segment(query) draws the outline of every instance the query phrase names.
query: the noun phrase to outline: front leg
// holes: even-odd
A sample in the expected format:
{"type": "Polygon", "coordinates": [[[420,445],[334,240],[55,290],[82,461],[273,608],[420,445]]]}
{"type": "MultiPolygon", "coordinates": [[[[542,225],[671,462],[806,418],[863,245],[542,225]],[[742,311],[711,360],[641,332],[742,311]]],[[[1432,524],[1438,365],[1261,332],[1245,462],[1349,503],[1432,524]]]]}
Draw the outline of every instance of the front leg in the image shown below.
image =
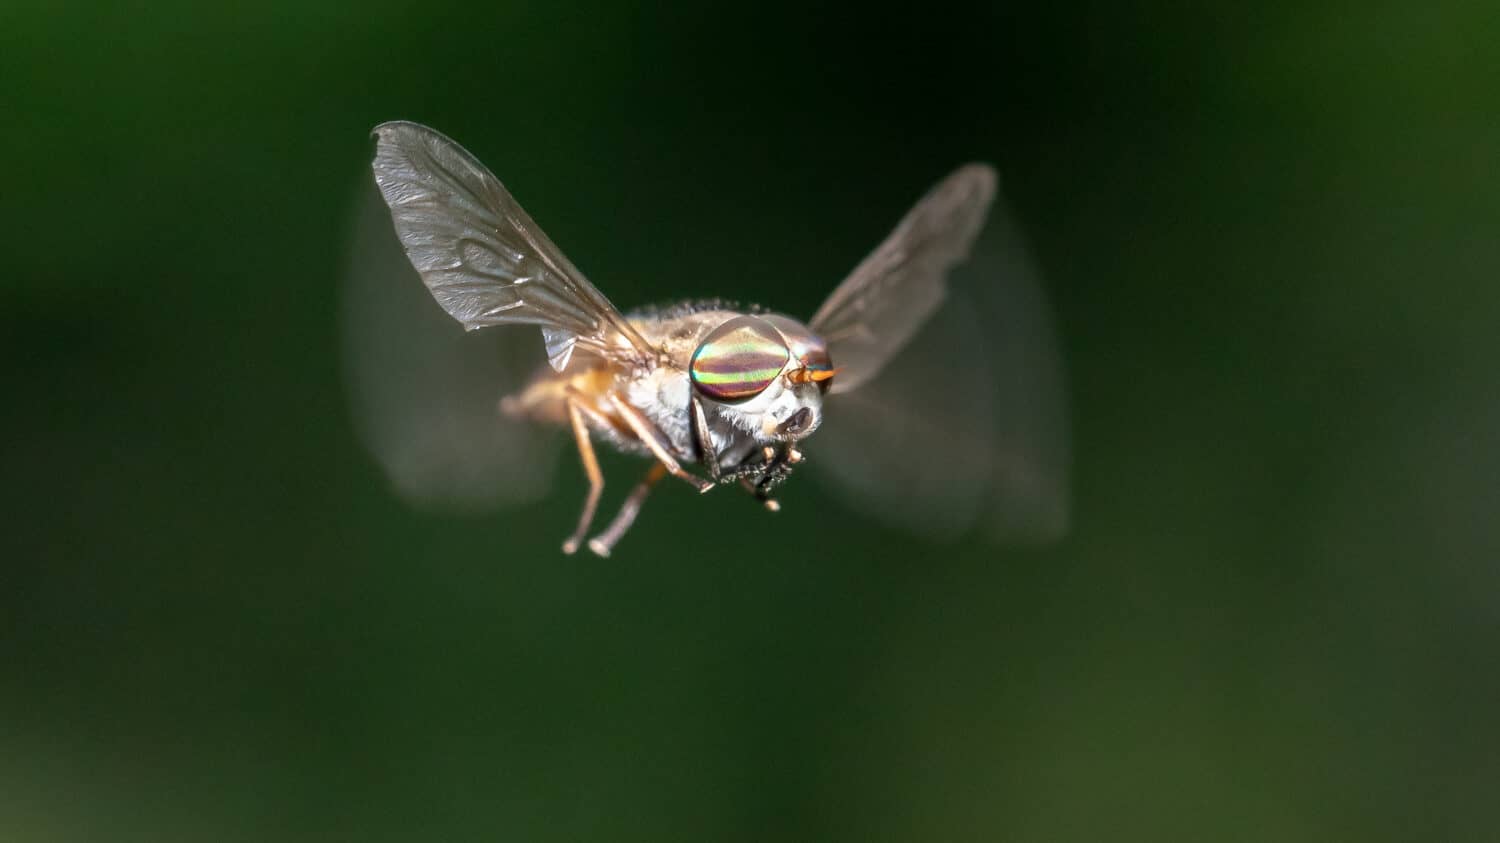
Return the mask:
{"type": "Polygon", "coordinates": [[[664,467],[667,472],[694,486],[701,494],[713,488],[714,482],[700,478],[684,470],[674,456],[670,453],[662,435],[653,422],[636,408],[625,401],[616,393],[608,393],[608,402],[630,428],[640,441],[645,445],[664,467]]]}
{"type": "Polygon", "coordinates": [[[805,459],[802,453],[789,445],[779,451],[771,445],[765,445],[760,452],[761,461],[755,462],[745,461],[728,472],[727,476],[740,482],[741,486],[754,495],[769,511],[775,512],[780,510],[780,503],[771,497],[771,492],[789,478],[793,468],[805,459]]]}
{"type": "Polygon", "coordinates": [[[693,429],[701,463],[705,466],[711,479],[718,481],[721,475],[721,469],[712,436],[701,400],[693,394],[690,398],[690,414],[693,425],[693,429]]]}

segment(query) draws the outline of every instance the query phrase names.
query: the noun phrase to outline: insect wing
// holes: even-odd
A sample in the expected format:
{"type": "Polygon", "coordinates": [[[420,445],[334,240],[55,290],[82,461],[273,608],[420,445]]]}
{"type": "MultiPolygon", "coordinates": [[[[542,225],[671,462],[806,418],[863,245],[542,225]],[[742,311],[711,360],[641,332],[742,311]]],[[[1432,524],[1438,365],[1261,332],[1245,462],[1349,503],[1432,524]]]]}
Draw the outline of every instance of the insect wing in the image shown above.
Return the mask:
{"type": "Polygon", "coordinates": [[[477,511],[535,499],[546,493],[553,473],[557,440],[529,425],[500,415],[497,405],[502,395],[515,391],[544,361],[531,332],[505,331],[463,332],[436,306],[404,254],[390,223],[390,214],[373,184],[364,190],[351,239],[352,252],[341,294],[341,337],[345,377],[355,428],[398,492],[412,503],[477,511]]]}
{"type": "Polygon", "coordinates": [[[995,461],[993,394],[966,383],[971,378],[982,384],[993,379],[984,356],[966,364],[962,377],[951,373],[943,347],[963,348],[971,355],[981,344],[976,327],[961,310],[946,307],[925,326],[910,348],[886,367],[879,376],[855,391],[828,397],[822,424],[811,447],[810,467],[860,512],[890,524],[934,537],[953,537],[976,521],[995,461]]]}
{"type": "Polygon", "coordinates": [[[376,127],[377,149],[372,168],[404,249],[436,301],[467,330],[506,324],[535,324],[541,326],[550,363],[561,372],[576,348],[614,360],[648,360],[652,350],[612,305],[553,244],[490,171],[464,149],[435,130],[410,122],[391,122],[376,127]]]}
{"type": "Polygon", "coordinates": [[[983,223],[997,186],[994,170],[985,164],[969,164],[957,170],[929,191],[886,238],[826,300],[808,324],[829,343],[832,359],[839,372],[832,382],[832,393],[851,391],[877,375],[883,366],[906,345],[945,299],[947,272],[968,255],[970,245],[983,223]]]}
{"type": "Polygon", "coordinates": [[[897,356],[855,391],[830,397],[809,465],[837,493],[861,511],[916,533],[943,538],[977,528],[992,540],[1047,541],[1065,533],[1069,516],[1069,444],[1063,370],[1048,305],[1037,276],[1014,227],[1002,212],[984,229],[973,258],[953,272],[951,295],[897,356]]]}

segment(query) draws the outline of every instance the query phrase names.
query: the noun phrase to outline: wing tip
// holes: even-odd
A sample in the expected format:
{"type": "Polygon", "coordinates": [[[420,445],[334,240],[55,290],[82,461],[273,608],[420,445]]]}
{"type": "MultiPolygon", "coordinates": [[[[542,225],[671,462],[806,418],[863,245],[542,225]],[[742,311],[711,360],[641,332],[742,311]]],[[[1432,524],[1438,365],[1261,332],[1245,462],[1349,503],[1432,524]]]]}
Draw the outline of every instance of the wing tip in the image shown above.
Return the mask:
{"type": "Polygon", "coordinates": [[[973,161],[960,166],[950,177],[951,181],[962,181],[973,185],[988,199],[992,199],[999,189],[999,174],[997,169],[989,163],[980,161],[973,161]]]}
{"type": "Polygon", "coordinates": [[[457,151],[464,157],[473,158],[459,144],[441,132],[431,127],[414,121],[395,120],[381,123],[372,128],[371,137],[376,140],[377,152],[377,162],[383,153],[393,155],[403,155],[402,148],[420,145],[430,153],[439,148],[448,147],[457,151]]]}
{"type": "Polygon", "coordinates": [[[436,133],[433,129],[417,122],[405,120],[394,120],[382,122],[371,129],[371,137],[384,138],[391,134],[409,131],[429,132],[436,133]]]}

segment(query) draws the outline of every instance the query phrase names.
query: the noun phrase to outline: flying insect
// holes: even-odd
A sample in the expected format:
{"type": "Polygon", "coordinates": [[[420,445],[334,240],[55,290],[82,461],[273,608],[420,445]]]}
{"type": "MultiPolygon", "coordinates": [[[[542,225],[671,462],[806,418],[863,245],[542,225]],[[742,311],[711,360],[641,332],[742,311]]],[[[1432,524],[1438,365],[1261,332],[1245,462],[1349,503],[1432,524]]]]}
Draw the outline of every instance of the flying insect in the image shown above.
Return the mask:
{"type": "MultiPolygon", "coordinates": [[[[948,401],[921,401],[917,410],[949,416],[934,427],[906,417],[908,407],[878,406],[880,376],[947,300],[949,272],[966,260],[996,195],[997,177],[987,164],[965,164],[932,188],[806,322],[779,312],[706,299],[622,313],[555,246],[492,173],[462,147],[435,130],[408,121],[376,126],[375,180],[402,249],[434,301],[467,331],[518,325],[538,326],[547,360],[491,406],[495,430],[550,424],[570,431],[589,485],[582,512],[561,550],[570,554],[583,547],[607,557],[632,525],[651,489],[669,474],[702,493],[724,485],[739,485],[771,512],[780,508],[775,492],[806,461],[805,442],[825,425],[825,406],[857,417],[890,415],[888,423],[864,417],[845,444],[918,453],[919,460],[897,459],[892,472],[860,480],[867,464],[843,472],[843,485],[891,488],[900,499],[922,496],[930,481],[912,466],[953,464],[958,493],[932,496],[970,522],[979,517],[993,495],[1009,444],[992,430],[999,407],[989,383],[971,384],[967,410],[948,401]],[[649,459],[651,464],[608,524],[590,538],[604,485],[595,443],[649,459]],[[863,392],[877,399],[876,408],[859,408],[854,400],[863,392]],[[905,433],[925,441],[892,441],[905,433]]],[[[433,437],[424,433],[424,450],[405,447],[417,427],[407,424],[395,435],[388,424],[373,444],[398,483],[417,488],[413,497],[433,497],[433,437]]],[[[1058,447],[1051,445],[1044,465],[1009,465],[1052,485],[1022,495],[1057,499],[1058,447]]],[[[972,365],[981,378],[994,374],[983,359],[964,361],[971,348],[956,343],[952,365],[972,365]]],[[[465,484],[532,482],[509,471],[464,478],[465,484]]],[[[498,460],[516,469],[526,460],[520,444],[498,460]]],[[[453,454],[446,474],[464,461],[453,454]]]]}

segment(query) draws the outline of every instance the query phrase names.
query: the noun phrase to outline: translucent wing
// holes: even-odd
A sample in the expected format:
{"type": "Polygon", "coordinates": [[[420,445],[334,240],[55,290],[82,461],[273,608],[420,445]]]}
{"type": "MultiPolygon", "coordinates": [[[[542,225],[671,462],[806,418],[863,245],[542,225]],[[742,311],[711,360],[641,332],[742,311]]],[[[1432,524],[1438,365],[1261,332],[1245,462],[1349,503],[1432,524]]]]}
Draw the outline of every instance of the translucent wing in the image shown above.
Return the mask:
{"type": "Polygon", "coordinates": [[[399,493],[414,503],[475,510],[540,498],[551,483],[558,439],[528,425],[500,415],[499,398],[518,389],[532,372],[545,364],[533,334],[519,331],[464,332],[435,304],[404,254],[390,223],[390,213],[373,184],[365,188],[351,238],[351,258],[341,294],[341,335],[345,376],[355,428],[399,493]]]}
{"type": "Polygon", "coordinates": [[[1069,515],[1069,442],[1063,371],[1047,301],[1015,229],[1001,211],[979,238],[973,258],[953,272],[951,293],[901,353],[854,392],[829,397],[822,427],[809,443],[809,465],[820,478],[859,511],[914,532],[950,538],[975,527],[994,540],[1050,540],[1066,531],[1069,515]]]}
{"type": "Polygon", "coordinates": [[[376,127],[377,150],[373,165],[376,181],[394,219],[396,232],[411,262],[440,306],[468,330],[504,324],[535,324],[541,326],[550,363],[558,370],[565,368],[575,348],[612,359],[635,361],[650,358],[652,351],[607,299],[568,261],[509,194],[497,178],[461,147],[433,129],[409,122],[391,122],[376,127]]]}
{"type": "Polygon", "coordinates": [[[983,223],[996,189],[995,171],[985,164],[970,164],[960,168],[929,191],[888,236],[825,301],[809,324],[829,343],[831,357],[840,372],[833,380],[832,392],[851,391],[875,376],[892,356],[899,352],[945,299],[947,272],[967,256],[970,245],[983,223]]]}

